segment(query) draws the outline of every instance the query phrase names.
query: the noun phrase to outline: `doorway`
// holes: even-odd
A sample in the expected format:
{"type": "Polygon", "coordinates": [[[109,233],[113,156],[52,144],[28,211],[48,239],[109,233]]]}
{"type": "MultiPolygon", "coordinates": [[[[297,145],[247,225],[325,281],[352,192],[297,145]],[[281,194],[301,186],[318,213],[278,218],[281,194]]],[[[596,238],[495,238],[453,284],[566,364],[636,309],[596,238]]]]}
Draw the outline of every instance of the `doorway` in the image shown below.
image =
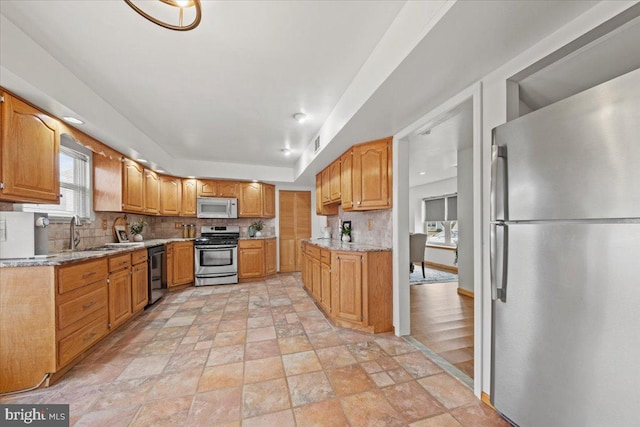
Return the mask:
{"type": "Polygon", "coordinates": [[[311,191],[297,191],[279,190],[279,270],[281,272],[290,272],[301,271],[302,256],[301,245],[302,240],[311,239],[311,191]]]}

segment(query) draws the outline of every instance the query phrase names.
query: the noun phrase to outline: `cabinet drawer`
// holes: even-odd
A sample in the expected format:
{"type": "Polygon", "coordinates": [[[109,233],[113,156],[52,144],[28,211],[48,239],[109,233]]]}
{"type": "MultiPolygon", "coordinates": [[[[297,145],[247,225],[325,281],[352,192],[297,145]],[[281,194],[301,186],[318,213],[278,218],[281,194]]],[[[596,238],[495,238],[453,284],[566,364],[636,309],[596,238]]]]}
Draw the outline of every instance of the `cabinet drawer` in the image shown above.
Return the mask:
{"type": "Polygon", "coordinates": [[[101,259],[85,263],[63,267],[58,270],[58,293],[61,294],[71,291],[95,282],[104,279],[108,276],[107,265],[107,259],[101,259]]]}
{"type": "Polygon", "coordinates": [[[92,286],[93,290],[79,297],[59,305],[57,312],[57,324],[58,330],[62,330],[76,323],[79,325],[76,328],[83,326],[85,322],[81,321],[89,315],[99,310],[105,310],[107,305],[107,287],[105,282],[102,281],[92,286]]]}
{"type": "Polygon", "coordinates": [[[240,240],[239,243],[239,249],[251,249],[249,248],[259,249],[263,247],[263,241],[261,240],[240,240]]]}
{"type": "Polygon", "coordinates": [[[147,250],[145,249],[141,249],[143,250],[138,250],[132,253],[131,256],[132,259],[131,264],[134,265],[147,261],[147,250]]]}
{"type": "Polygon", "coordinates": [[[120,270],[125,268],[129,268],[131,264],[131,253],[121,255],[113,256],[109,258],[109,272],[114,272],[112,271],[120,270]]]}
{"type": "Polygon", "coordinates": [[[320,254],[320,259],[322,263],[329,265],[331,264],[331,251],[327,249],[321,249],[320,254]]]}
{"type": "Polygon", "coordinates": [[[107,332],[107,320],[106,315],[100,317],[74,333],[59,341],[58,346],[58,360],[59,366],[64,366],[85,350],[101,339],[107,332]]]}
{"type": "Polygon", "coordinates": [[[319,260],[321,255],[321,248],[314,245],[308,244],[306,246],[306,253],[313,258],[319,260]]]}

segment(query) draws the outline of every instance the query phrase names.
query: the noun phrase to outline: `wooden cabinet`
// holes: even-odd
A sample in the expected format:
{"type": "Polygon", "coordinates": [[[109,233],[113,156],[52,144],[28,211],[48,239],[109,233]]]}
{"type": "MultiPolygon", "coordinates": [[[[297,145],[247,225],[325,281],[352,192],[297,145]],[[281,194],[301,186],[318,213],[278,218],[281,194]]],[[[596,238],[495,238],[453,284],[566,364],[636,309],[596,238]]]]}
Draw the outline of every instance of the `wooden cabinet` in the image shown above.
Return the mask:
{"type": "Polygon", "coordinates": [[[334,202],[341,202],[341,159],[337,159],[328,167],[329,173],[329,201],[333,203],[334,202]]]}
{"type": "Polygon", "coordinates": [[[238,198],[238,182],[234,181],[220,180],[198,180],[198,189],[197,193],[198,197],[221,197],[238,198]]]}
{"type": "Polygon", "coordinates": [[[276,239],[265,239],[264,242],[265,264],[265,275],[274,275],[277,271],[277,258],[276,243],[276,239]]]}
{"type": "Polygon", "coordinates": [[[182,179],[182,195],[180,216],[192,217],[196,217],[197,213],[197,179],[182,179]]]}
{"type": "Polygon", "coordinates": [[[144,197],[144,211],[146,214],[153,215],[158,214],[160,209],[160,181],[158,175],[153,170],[144,169],[144,190],[145,188],[144,197]]]}
{"type": "Polygon", "coordinates": [[[340,199],[343,210],[351,210],[353,206],[352,177],[353,149],[350,149],[341,156],[341,178],[340,183],[341,191],[341,195],[340,199]]]}
{"type": "Polygon", "coordinates": [[[353,165],[352,174],[354,210],[386,209],[391,207],[392,159],[391,149],[392,137],[357,145],[353,149],[353,165]]]}
{"type": "Polygon", "coordinates": [[[182,180],[179,178],[160,175],[160,200],[159,215],[169,215],[176,216],[180,215],[181,207],[182,180]]]}
{"type": "Polygon", "coordinates": [[[144,308],[147,304],[148,300],[148,272],[147,253],[146,249],[135,251],[132,255],[131,282],[132,289],[131,300],[131,308],[133,313],[136,313],[144,308]]]}
{"type": "Polygon", "coordinates": [[[58,124],[56,120],[5,92],[1,92],[2,97],[0,135],[0,200],[19,202],[50,203],[57,204],[60,199],[59,174],[59,159],[60,137],[58,124]]]}
{"type": "Polygon", "coordinates": [[[262,217],[262,212],[263,199],[262,190],[262,184],[260,183],[246,182],[248,183],[240,183],[238,203],[238,217],[262,217]]]}
{"type": "Polygon", "coordinates": [[[113,329],[125,322],[132,314],[132,307],[131,298],[132,294],[131,283],[131,255],[129,253],[122,255],[116,255],[109,258],[109,328],[113,329]]]}
{"type": "Polygon", "coordinates": [[[180,241],[170,243],[166,245],[167,285],[168,288],[175,288],[193,283],[195,278],[194,273],[194,241],[180,241]]]}
{"type": "Polygon", "coordinates": [[[111,157],[93,152],[93,207],[95,211],[120,212],[124,209],[123,200],[123,178],[124,174],[123,169],[123,159],[120,157],[111,157]]]}
{"type": "Polygon", "coordinates": [[[322,199],[322,203],[325,204],[331,203],[330,190],[330,185],[331,177],[329,168],[325,168],[321,173],[322,179],[322,185],[321,189],[322,199]]]}
{"type": "Polygon", "coordinates": [[[338,204],[324,204],[322,198],[323,180],[323,176],[322,172],[316,175],[316,215],[334,215],[338,214],[338,204]]]}
{"type": "Polygon", "coordinates": [[[144,195],[145,191],[144,178],[144,170],[142,166],[131,160],[125,158],[123,164],[123,175],[122,206],[122,210],[134,212],[144,212],[144,195]]]}
{"type": "Polygon", "coordinates": [[[279,190],[279,205],[280,219],[279,224],[280,268],[280,272],[285,272],[300,271],[302,267],[302,241],[311,237],[311,192],[307,191],[287,191],[279,190]]]}
{"type": "Polygon", "coordinates": [[[392,320],[392,282],[391,251],[366,252],[332,251],[305,242],[302,278],[305,287],[329,317],[338,325],[374,333],[393,331],[392,320]]]}
{"type": "Polygon", "coordinates": [[[275,218],[275,186],[270,184],[266,184],[262,183],[263,191],[263,202],[262,217],[269,218],[275,218]]]}

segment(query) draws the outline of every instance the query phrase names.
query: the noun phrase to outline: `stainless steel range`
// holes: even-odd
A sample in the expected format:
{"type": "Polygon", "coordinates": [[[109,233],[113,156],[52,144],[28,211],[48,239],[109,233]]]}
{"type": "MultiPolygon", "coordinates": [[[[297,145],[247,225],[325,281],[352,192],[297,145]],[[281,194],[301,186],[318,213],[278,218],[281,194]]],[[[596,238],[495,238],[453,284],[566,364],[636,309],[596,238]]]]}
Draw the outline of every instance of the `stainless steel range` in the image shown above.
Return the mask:
{"type": "Polygon", "coordinates": [[[195,240],[195,286],[213,285],[238,283],[238,266],[237,262],[239,231],[239,226],[201,226],[201,236],[195,240]]]}

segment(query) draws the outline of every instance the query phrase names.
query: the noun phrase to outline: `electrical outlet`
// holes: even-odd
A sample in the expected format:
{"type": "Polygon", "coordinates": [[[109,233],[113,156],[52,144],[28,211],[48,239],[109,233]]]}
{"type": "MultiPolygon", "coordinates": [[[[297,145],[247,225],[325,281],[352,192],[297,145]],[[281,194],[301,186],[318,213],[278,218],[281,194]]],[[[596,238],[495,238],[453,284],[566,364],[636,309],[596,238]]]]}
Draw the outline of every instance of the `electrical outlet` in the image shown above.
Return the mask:
{"type": "Polygon", "coordinates": [[[181,226],[184,225],[180,222],[175,222],[175,229],[179,229],[183,227],[181,226]]]}
{"type": "Polygon", "coordinates": [[[107,219],[103,219],[102,222],[102,230],[107,230],[108,226],[108,222],[107,219]]]}
{"type": "Polygon", "coordinates": [[[373,226],[374,222],[373,219],[368,219],[367,224],[368,230],[373,230],[373,226]]]}

